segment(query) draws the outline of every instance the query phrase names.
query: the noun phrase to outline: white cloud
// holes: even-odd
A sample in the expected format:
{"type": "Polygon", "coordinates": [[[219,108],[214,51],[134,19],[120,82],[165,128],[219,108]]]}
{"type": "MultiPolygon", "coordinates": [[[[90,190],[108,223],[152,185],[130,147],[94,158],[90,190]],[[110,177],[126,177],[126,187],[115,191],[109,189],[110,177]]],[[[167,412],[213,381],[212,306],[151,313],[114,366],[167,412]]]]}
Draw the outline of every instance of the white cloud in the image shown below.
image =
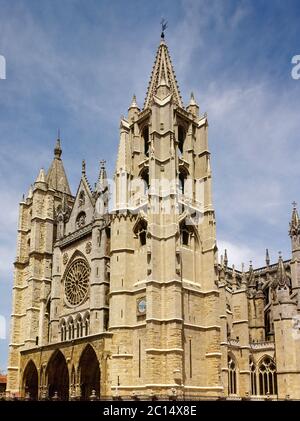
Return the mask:
{"type": "Polygon", "coordinates": [[[257,267],[263,266],[265,265],[264,254],[265,250],[259,250],[251,249],[248,245],[240,244],[236,241],[232,243],[228,241],[220,239],[217,243],[219,252],[219,261],[224,252],[226,248],[227,252],[228,260],[228,265],[231,266],[234,264],[236,269],[241,270],[243,262],[245,266],[245,270],[248,270],[249,262],[252,261],[253,265],[257,267]]]}

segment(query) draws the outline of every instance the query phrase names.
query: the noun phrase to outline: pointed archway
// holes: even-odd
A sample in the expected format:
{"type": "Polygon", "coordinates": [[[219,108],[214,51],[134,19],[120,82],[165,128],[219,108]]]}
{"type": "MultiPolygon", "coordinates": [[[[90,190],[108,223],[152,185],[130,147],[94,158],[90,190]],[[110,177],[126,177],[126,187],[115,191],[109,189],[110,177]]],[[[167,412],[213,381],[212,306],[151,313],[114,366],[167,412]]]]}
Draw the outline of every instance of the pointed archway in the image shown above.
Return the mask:
{"type": "Polygon", "coordinates": [[[49,361],[47,367],[47,372],[46,372],[48,388],[48,396],[51,398],[57,393],[58,398],[61,400],[69,400],[69,374],[66,360],[64,356],[61,351],[56,351],[52,356],[49,361]]]}
{"type": "Polygon", "coordinates": [[[100,397],[100,373],[99,362],[96,354],[94,350],[91,345],[87,345],[82,354],[80,358],[79,369],[80,376],[81,398],[83,400],[89,400],[89,399],[94,389],[98,398],[100,397]]]}
{"type": "Polygon", "coordinates": [[[38,400],[38,372],[36,367],[32,360],[30,360],[27,365],[24,371],[23,378],[23,388],[25,395],[30,397],[30,399],[34,400],[38,400]]]}

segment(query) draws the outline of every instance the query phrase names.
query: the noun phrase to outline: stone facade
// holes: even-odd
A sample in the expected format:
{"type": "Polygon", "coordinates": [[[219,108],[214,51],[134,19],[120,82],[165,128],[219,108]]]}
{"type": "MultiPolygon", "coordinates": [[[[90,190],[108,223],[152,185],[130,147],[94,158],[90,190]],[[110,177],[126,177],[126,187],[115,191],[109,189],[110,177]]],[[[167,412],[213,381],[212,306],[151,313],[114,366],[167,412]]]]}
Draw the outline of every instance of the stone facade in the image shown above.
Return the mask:
{"type": "Polygon", "coordinates": [[[17,255],[15,263],[7,393],[35,399],[52,398],[67,399],[112,398],[118,396],[149,399],[153,396],[187,398],[249,397],[300,398],[300,358],[298,321],[300,278],[300,225],[297,209],[293,210],[290,234],[292,241],[292,259],[286,262],[280,257],[277,265],[271,265],[267,254],[265,267],[241,272],[228,267],[227,253],[218,263],[214,208],[212,202],[210,156],[208,145],[208,117],[201,114],[193,94],[187,107],[183,105],[166,43],[162,37],[157,53],[143,109],[140,111],[134,96],[127,115],[121,118],[119,147],[112,190],[113,200],[109,211],[109,187],[104,162],[100,164],[99,176],[94,189],[90,188],[83,161],[81,178],[76,195],[72,196],[61,158],[62,151],[59,138],[54,151],[54,158],[47,175],[41,170],[27,197],[20,204],[17,255]]]}

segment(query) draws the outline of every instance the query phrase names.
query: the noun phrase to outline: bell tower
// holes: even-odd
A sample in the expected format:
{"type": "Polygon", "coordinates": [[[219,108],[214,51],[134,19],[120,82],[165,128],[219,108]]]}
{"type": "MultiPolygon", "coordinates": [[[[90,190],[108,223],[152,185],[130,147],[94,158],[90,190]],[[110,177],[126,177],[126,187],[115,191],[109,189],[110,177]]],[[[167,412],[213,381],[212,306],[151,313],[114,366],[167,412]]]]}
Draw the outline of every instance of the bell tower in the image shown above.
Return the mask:
{"type": "Polygon", "coordinates": [[[110,314],[109,329],[114,335],[111,365],[111,388],[124,396],[140,389],[140,395],[153,395],[164,396],[174,394],[218,396],[223,390],[220,377],[221,365],[220,336],[220,326],[218,310],[219,294],[217,287],[215,217],[212,202],[210,156],[207,139],[208,123],[206,115],[201,115],[193,93],[187,108],[184,107],[166,43],[163,36],[156,55],[143,109],[139,109],[135,95],[128,111],[128,117],[120,120],[120,142],[115,173],[115,196],[111,227],[110,298],[110,314]]]}

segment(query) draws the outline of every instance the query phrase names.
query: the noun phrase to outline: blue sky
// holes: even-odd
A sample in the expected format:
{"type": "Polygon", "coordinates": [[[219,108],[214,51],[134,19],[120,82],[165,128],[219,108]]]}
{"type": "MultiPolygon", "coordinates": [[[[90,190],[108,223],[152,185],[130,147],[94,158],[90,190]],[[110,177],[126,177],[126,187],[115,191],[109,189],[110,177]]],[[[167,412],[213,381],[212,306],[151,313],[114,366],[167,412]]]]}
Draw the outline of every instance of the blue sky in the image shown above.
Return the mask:
{"type": "MultiPolygon", "coordinates": [[[[157,0],[150,1],[72,0],[17,1],[0,0],[0,54],[6,57],[8,79],[0,81],[0,312],[8,321],[11,306],[12,264],[15,254],[18,203],[36,177],[40,167],[48,168],[52,158],[57,129],[61,129],[64,162],[73,193],[77,187],[81,171],[81,159],[86,158],[88,175],[92,185],[97,177],[99,159],[107,159],[109,175],[112,176],[118,143],[119,117],[126,112],[134,92],[142,106],[160,35],[160,20],[163,15],[169,22],[166,38],[185,105],[192,90],[199,103],[201,112],[208,112],[210,126],[209,140],[212,157],[214,203],[216,211],[218,244],[221,252],[227,246],[230,264],[253,261],[255,266],[263,265],[265,248],[269,247],[272,262],[276,261],[280,249],[285,259],[291,257],[288,229],[292,200],[300,201],[300,141],[300,81],[291,79],[292,57],[300,53],[299,34],[300,2],[296,0],[275,1],[157,0]]],[[[0,369],[6,367],[8,340],[0,339],[0,369]]]]}

